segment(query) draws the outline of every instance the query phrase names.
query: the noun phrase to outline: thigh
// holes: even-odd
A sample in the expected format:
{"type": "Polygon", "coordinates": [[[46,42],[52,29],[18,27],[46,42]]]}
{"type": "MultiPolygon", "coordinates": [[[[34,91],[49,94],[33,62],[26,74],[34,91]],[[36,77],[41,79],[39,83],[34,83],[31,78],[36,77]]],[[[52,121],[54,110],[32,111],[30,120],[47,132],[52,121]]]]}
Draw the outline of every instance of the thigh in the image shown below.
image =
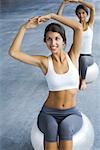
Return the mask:
{"type": "Polygon", "coordinates": [[[86,55],[82,55],[84,56],[80,56],[79,61],[80,68],[81,66],[82,68],[85,64],[85,66],[89,66],[93,64],[94,60],[93,61],[93,56],[89,55],[90,56],[86,55]]]}
{"type": "Polygon", "coordinates": [[[59,126],[59,134],[60,140],[72,140],[72,138],[73,134],[74,134],[78,131],[79,131],[82,126],[82,117],[81,116],[76,114],[71,114],[73,115],[70,115],[63,120],[62,121],[59,126]]]}
{"type": "Polygon", "coordinates": [[[37,121],[38,127],[40,130],[41,131],[45,134],[44,135],[45,141],[50,142],[56,142],[57,140],[58,129],[58,125],[55,118],[51,115],[49,115],[45,113],[40,113],[38,117],[38,123],[37,121]]]}

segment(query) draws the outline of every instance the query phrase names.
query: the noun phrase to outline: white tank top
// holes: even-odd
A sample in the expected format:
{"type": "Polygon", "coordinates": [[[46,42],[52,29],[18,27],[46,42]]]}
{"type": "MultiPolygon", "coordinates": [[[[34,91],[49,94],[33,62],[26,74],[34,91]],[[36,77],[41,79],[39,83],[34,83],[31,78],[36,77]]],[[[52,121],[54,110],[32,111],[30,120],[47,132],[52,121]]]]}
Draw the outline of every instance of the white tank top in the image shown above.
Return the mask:
{"type": "Polygon", "coordinates": [[[83,40],[81,48],[80,54],[91,54],[92,52],[92,45],[93,35],[93,31],[88,25],[88,29],[85,31],[83,31],[83,40]]]}
{"type": "Polygon", "coordinates": [[[66,54],[66,58],[68,63],[68,66],[69,68],[67,72],[63,74],[56,73],[54,69],[53,63],[51,55],[48,58],[48,71],[46,75],[45,76],[48,86],[49,90],[52,91],[59,91],[71,89],[78,89],[79,85],[79,74],[77,69],[72,62],[69,56],[67,55],[69,54],[66,54]]]}

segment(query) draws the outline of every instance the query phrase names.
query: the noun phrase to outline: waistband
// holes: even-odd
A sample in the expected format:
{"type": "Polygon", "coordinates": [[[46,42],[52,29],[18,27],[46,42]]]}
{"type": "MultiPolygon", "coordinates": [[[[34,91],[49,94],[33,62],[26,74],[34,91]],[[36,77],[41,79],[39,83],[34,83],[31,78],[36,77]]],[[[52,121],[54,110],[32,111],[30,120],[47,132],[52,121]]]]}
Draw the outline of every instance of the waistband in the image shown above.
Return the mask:
{"type": "Polygon", "coordinates": [[[70,108],[66,109],[60,109],[52,108],[48,108],[44,106],[43,106],[41,110],[43,112],[47,114],[57,115],[61,115],[64,114],[62,115],[76,114],[81,115],[81,112],[75,107],[70,108]]]}
{"type": "Polygon", "coordinates": [[[89,56],[93,57],[93,55],[91,54],[80,54],[80,56],[89,56]]]}

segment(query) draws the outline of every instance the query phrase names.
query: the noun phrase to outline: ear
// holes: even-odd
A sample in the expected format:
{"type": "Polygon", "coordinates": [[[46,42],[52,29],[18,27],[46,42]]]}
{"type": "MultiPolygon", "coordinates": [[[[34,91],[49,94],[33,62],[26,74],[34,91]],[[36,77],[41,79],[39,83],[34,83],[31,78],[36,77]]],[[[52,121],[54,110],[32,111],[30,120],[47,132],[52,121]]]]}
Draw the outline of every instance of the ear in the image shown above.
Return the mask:
{"type": "Polygon", "coordinates": [[[66,44],[63,42],[63,48],[65,49],[66,44]]]}
{"type": "Polygon", "coordinates": [[[63,46],[65,46],[65,42],[63,40],[63,46]]]}

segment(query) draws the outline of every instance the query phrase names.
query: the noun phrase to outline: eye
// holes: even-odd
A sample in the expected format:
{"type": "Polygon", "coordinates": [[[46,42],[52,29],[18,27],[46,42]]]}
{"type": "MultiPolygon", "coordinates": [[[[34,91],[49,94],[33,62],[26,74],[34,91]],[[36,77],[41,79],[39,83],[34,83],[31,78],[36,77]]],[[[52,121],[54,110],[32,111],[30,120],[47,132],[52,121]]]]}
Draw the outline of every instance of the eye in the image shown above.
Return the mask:
{"type": "Polygon", "coordinates": [[[47,36],[46,41],[51,41],[51,39],[52,38],[48,37],[47,36]]]}
{"type": "Polygon", "coordinates": [[[57,40],[60,40],[60,38],[58,37],[54,38],[57,40]]]}
{"type": "Polygon", "coordinates": [[[80,15],[82,13],[79,12],[76,14],[80,15]]]}

